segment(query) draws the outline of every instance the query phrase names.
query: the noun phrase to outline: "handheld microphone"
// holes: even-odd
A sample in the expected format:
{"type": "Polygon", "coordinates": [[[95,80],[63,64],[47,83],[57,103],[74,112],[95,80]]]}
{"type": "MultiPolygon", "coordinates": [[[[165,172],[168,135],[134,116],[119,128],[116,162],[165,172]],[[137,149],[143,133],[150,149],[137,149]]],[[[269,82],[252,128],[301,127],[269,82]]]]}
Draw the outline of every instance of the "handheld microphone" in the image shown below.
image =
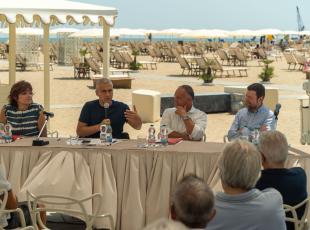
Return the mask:
{"type": "Polygon", "coordinates": [[[105,115],[104,113],[105,116],[104,117],[105,119],[108,118],[107,114],[109,106],[110,106],[109,103],[105,102],[107,103],[104,103],[104,111],[105,115]]]}
{"type": "Polygon", "coordinates": [[[53,118],[54,117],[54,113],[45,111],[43,111],[43,114],[47,117],[53,118]]]}
{"type": "Polygon", "coordinates": [[[281,107],[281,104],[276,104],[275,110],[274,111],[274,115],[276,118],[277,121],[278,117],[281,107]]]}

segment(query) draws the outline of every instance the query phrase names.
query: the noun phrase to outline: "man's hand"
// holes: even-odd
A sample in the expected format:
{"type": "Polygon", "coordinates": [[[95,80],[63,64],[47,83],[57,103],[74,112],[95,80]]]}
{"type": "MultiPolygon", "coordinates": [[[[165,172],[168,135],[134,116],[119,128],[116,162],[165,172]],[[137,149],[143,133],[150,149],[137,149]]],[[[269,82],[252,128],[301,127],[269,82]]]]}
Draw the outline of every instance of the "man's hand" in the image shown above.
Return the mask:
{"type": "Polygon", "coordinates": [[[187,105],[183,106],[176,106],[176,110],[175,113],[181,117],[183,118],[183,117],[187,115],[186,106],[187,105]]]}
{"type": "Polygon", "coordinates": [[[127,121],[132,127],[136,129],[140,129],[142,125],[142,121],[140,117],[137,112],[135,105],[133,107],[133,111],[131,110],[126,110],[124,114],[127,121]]]}

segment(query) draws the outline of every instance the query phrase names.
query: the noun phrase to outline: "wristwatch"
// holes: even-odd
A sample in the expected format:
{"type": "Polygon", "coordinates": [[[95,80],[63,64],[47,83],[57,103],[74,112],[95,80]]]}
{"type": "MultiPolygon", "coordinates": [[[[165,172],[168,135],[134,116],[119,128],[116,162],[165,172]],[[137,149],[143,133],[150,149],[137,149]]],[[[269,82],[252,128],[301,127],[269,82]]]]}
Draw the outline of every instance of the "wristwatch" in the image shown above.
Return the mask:
{"type": "Polygon", "coordinates": [[[183,121],[191,119],[187,114],[186,116],[184,116],[182,117],[183,121]]]}

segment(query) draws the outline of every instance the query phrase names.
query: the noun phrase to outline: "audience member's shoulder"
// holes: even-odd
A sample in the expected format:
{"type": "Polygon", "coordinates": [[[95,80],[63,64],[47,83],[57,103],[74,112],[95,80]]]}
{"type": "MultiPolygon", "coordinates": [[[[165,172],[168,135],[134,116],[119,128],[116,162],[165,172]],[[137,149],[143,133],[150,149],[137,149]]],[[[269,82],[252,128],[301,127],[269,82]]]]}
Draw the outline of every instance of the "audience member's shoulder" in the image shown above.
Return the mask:
{"type": "Polygon", "coordinates": [[[265,200],[270,202],[271,203],[276,203],[280,202],[281,204],[283,203],[281,194],[280,193],[280,192],[273,188],[267,188],[263,190],[261,190],[261,195],[264,199],[265,200]]]}
{"type": "Polygon", "coordinates": [[[289,169],[289,172],[292,174],[301,174],[306,176],[305,170],[303,168],[299,167],[293,167],[289,169]]]}

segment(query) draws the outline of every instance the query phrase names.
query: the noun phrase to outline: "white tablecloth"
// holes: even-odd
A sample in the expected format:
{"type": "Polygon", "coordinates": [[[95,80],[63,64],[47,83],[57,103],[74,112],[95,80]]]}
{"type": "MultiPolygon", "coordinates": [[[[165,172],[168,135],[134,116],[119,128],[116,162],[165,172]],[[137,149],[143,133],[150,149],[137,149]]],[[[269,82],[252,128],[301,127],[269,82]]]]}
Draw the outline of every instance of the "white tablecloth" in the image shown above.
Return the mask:
{"type": "MultiPolygon", "coordinates": [[[[147,224],[159,218],[169,216],[170,194],[175,184],[185,175],[191,173],[198,175],[208,182],[215,191],[220,189],[218,174],[216,164],[219,154],[224,147],[224,143],[183,142],[176,145],[159,148],[142,149],[136,148],[136,141],[125,141],[109,146],[102,147],[72,146],[66,145],[64,140],[50,139],[50,144],[43,147],[31,147],[31,139],[24,139],[13,143],[0,145],[0,161],[6,170],[8,179],[12,184],[13,191],[17,193],[20,200],[25,200],[26,189],[36,194],[46,194],[50,193],[64,195],[79,198],[83,198],[94,193],[102,193],[104,198],[104,204],[101,210],[102,213],[112,213],[116,222],[116,229],[133,230],[140,229],[147,224]]],[[[301,165],[306,171],[310,170],[309,156],[301,152],[289,157],[288,166],[301,165]]],[[[90,213],[95,206],[96,202],[87,204],[87,209],[90,213]]],[[[99,227],[106,226],[106,222],[99,221],[95,223],[99,227]]]]}

